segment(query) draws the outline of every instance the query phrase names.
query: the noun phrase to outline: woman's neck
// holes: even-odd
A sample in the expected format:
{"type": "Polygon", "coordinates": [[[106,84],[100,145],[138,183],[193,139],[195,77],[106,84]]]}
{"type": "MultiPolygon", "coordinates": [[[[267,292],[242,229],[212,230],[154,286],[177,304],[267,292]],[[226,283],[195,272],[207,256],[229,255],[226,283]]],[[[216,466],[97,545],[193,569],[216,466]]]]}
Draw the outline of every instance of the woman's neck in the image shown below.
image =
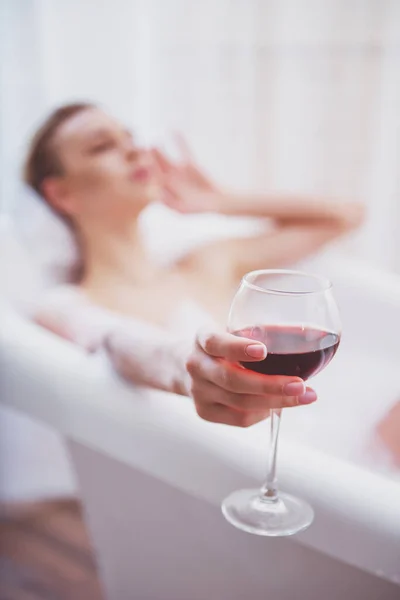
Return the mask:
{"type": "Polygon", "coordinates": [[[144,245],[137,222],[126,227],[115,228],[94,226],[82,232],[82,249],[84,257],[84,272],[81,286],[89,288],[101,288],[108,285],[145,285],[156,279],[160,275],[160,270],[151,259],[144,245]]]}

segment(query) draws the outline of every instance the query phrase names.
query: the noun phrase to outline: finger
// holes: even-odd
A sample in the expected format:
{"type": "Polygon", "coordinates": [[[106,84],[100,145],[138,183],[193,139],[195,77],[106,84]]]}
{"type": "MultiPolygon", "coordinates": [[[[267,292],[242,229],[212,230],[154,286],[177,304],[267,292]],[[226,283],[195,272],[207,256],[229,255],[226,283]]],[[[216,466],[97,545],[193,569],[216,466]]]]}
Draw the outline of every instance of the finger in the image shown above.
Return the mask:
{"type": "Polygon", "coordinates": [[[179,132],[175,132],[173,135],[174,140],[179,151],[185,163],[190,164],[194,164],[195,160],[193,154],[185,137],[179,132]]]}
{"type": "Polygon", "coordinates": [[[213,358],[206,354],[198,352],[193,355],[187,362],[186,367],[195,384],[195,379],[203,379],[212,383],[225,390],[239,394],[271,395],[276,396],[302,396],[306,390],[304,382],[298,377],[263,375],[246,370],[237,365],[218,359],[213,358]]]}
{"type": "Polygon", "coordinates": [[[265,359],[267,355],[267,347],[261,342],[247,338],[242,338],[226,332],[211,333],[206,330],[198,332],[197,341],[198,345],[203,351],[211,356],[224,359],[232,362],[251,361],[257,361],[265,359]]]}
{"type": "Polygon", "coordinates": [[[163,186],[164,197],[163,202],[173,209],[182,213],[189,212],[189,209],[184,199],[184,192],[180,190],[178,186],[174,184],[172,178],[167,178],[163,186]]]}
{"type": "Polygon", "coordinates": [[[221,390],[222,394],[223,404],[240,411],[247,412],[260,412],[272,409],[290,408],[302,405],[311,404],[317,400],[317,396],[314,390],[307,388],[305,393],[299,396],[286,396],[285,394],[269,395],[253,395],[232,393],[221,390]]]}
{"type": "Polygon", "coordinates": [[[220,404],[236,410],[240,412],[266,412],[272,409],[288,408],[300,405],[298,397],[285,396],[284,394],[270,395],[241,394],[228,391],[208,381],[197,381],[193,383],[191,392],[194,399],[201,399],[204,404],[220,404]]]}
{"type": "Polygon", "coordinates": [[[176,144],[183,159],[183,164],[185,165],[186,173],[199,185],[209,187],[212,185],[209,178],[198,165],[194,155],[187,141],[183,135],[179,133],[175,133],[174,138],[176,144]]]}
{"type": "Polygon", "coordinates": [[[176,167],[172,161],[168,159],[166,155],[157,148],[154,148],[152,152],[153,157],[159,167],[164,174],[172,172],[176,170],[176,167]]]}
{"type": "Polygon", "coordinates": [[[204,420],[216,423],[239,427],[249,427],[269,417],[270,413],[269,411],[258,413],[241,413],[222,405],[215,404],[213,405],[196,405],[196,410],[199,416],[204,420]]]}
{"type": "Polygon", "coordinates": [[[297,396],[288,396],[284,394],[270,394],[264,395],[242,394],[230,392],[207,381],[202,382],[198,381],[193,384],[193,394],[195,398],[204,397],[211,403],[216,403],[225,405],[240,411],[249,412],[260,412],[272,409],[288,408],[301,405],[311,404],[317,400],[317,394],[312,388],[307,387],[304,394],[297,396]]]}

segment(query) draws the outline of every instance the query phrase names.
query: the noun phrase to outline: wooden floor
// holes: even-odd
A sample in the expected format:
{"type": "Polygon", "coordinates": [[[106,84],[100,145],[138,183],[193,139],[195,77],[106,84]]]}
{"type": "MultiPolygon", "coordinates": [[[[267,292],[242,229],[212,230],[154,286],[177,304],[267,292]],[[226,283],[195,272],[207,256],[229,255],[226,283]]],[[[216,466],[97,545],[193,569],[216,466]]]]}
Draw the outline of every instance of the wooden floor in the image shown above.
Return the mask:
{"type": "Polygon", "coordinates": [[[79,503],[71,500],[24,505],[0,506],[0,600],[105,600],[101,593],[93,554],[81,514],[79,503]]]}

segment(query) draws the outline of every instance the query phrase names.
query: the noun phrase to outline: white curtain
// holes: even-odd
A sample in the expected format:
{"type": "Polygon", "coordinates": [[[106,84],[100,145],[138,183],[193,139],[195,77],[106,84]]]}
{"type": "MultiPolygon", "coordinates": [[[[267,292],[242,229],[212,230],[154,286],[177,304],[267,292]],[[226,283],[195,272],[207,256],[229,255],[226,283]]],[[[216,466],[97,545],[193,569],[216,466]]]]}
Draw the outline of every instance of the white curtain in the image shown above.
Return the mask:
{"type": "Polygon", "coordinates": [[[51,106],[74,99],[97,99],[152,140],[175,128],[186,133],[200,161],[222,182],[232,187],[312,193],[365,200],[370,214],[364,230],[347,244],[346,251],[373,261],[387,269],[400,271],[400,197],[400,0],[57,0],[1,0],[2,51],[1,180],[2,205],[7,211],[18,199],[15,184],[26,135],[51,106]]]}

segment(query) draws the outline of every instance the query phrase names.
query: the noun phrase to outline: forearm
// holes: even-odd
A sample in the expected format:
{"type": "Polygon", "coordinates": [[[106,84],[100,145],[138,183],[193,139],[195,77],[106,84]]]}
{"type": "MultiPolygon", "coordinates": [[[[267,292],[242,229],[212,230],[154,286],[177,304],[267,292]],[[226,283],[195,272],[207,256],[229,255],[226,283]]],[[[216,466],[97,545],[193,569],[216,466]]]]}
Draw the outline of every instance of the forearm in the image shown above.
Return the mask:
{"type": "Polygon", "coordinates": [[[171,338],[162,332],[157,332],[150,327],[148,331],[131,326],[127,328],[120,328],[110,333],[105,340],[104,346],[114,367],[119,374],[131,383],[185,396],[189,394],[188,376],[185,368],[186,358],[189,352],[190,343],[180,339],[171,338]]]}
{"type": "Polygon", "coordinates": [[[253,195],[222,193],[217,204],[220,214],[265,218],[269,218],[284,224],[307,222],[330,224],[345,225],[350,221],[359,219],[361,209],[359,205],[354,203],[347,203],[324,200],[309,197],[253,195]]]}

